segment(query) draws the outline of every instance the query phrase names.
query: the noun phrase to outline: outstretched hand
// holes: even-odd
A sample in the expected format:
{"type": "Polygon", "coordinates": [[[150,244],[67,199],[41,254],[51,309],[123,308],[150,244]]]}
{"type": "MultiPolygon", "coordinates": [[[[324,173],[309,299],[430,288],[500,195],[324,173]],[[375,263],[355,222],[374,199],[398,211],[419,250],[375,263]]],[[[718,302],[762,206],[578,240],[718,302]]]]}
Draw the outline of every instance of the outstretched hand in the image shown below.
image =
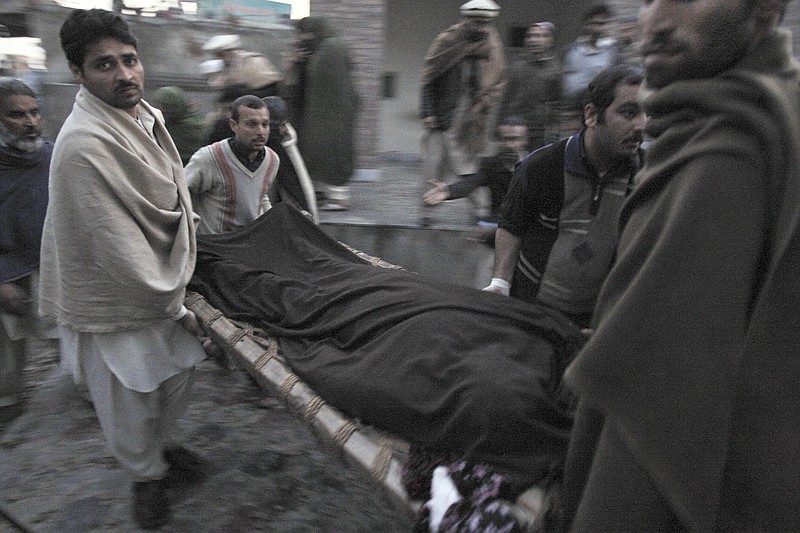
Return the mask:
{"type": "Polygon", "coordinates": [[[437,205],[446,200],[449,199],[449,188],[447,184],[438,180],[432,179],[427,181],[427,182],[432,188],[426,191],[423,195],[423,203],[430,206],[437,205]]]}

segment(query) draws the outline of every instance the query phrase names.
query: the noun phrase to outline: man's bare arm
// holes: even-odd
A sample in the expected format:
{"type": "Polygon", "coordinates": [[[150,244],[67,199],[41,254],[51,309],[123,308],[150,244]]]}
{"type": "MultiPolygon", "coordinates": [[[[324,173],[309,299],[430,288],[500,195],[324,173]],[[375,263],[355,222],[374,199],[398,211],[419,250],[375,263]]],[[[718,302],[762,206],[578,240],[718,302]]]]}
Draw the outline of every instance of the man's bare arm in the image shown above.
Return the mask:
{"type": "Polygon", "coordinates": [[[495,259],[491,285],[483,289],[507,295],[519,255],[522,240],[508,231],[502,228],[498,228],[495,237],[495,259]]]}

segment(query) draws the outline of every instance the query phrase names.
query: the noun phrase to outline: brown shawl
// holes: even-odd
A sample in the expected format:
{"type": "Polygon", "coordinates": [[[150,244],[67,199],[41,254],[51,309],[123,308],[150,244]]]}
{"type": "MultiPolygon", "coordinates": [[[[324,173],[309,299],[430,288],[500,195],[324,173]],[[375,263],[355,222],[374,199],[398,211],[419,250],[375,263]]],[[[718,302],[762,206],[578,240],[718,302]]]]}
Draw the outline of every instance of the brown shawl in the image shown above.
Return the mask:
{"type": "Polygon", "coordinates": [[[678,82],[654,93],[645,105],[652,118],[647,130],[654,138],[638,186],[623,211],[618,261],[602,289],[596,313],[596,330],[565,376],[588,403],[597,406],[606,414],[606,424],[613,424],[630,452],[652,478],[661,495],[688,530],[787,531],[800,529],[800,277],[797,270],[800,263],[800,79],[787,34],[776,31],[759,44],[739,65],[711,79],[678,82]]]}
{"type": "Polygon", "coordinates": [[[421,75],[421,84],[425,86],[469,56],[483,56],[475,62],[478,69],[476,95],[458,137],[466,142],[476,151],[482,150],[482,141],[485,137],[487,119],[492,109],[498,102],[506,82],[505,72],[506,66],[502,44],[496,30],[492,27],[488,28],[489,35],[487,40],[475,42],[465,38],[464,23],[459,22],[438,35],[426,53],[424,66],[421,75]]]}

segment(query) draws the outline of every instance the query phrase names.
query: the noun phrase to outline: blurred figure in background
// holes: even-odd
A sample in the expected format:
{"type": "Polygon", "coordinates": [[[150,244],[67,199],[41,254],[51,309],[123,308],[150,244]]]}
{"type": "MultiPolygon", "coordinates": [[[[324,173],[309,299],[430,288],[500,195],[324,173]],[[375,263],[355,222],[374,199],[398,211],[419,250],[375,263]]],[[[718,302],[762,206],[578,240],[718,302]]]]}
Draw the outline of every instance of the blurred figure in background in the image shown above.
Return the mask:
{"type": "Polygon", "coordinates": [[[554,52],[554,25],[548,22],[541,22],[530,25],[525,36],[525,50],[523,58],[513,63],[509,69],[507,83],[500,110],[500,117],[520,116],[526,121],[528,135],[527,150],[529,152],[558,139],[550,138],[557,133],[554,127],[557,117],[557,107],[561,98],[562,75],[560,62],[554,52]]]}
{"type": "Polygon", "coordinates": [[[197,112],[194,107],[189,101],[184,91],[177,87],[169,86],[158,89],[154,96],[154,106],[162,112],[164,119],[165,125],[177,148],[183,165],[187,163],[196,150],[203,146],[205,121],[197,112]]]}
{"type": "Polygon", "coordinates": [[[280,83],[283,77],[280,71],[262,54],[243,50],[241,46],[241,38],[237,35],[217,35],[208,40],[203,46],[203,50],[210,53],[223,62],[223,67],[219,72],[211,73],[209,77],[209,82],[213,87],[222,88],[232,85],[243,84],[247,86],[248,93],[260,97],[264,97],[278,94],[280,90],[280,83]]]}
{"type": "MultiPolygon", "coordinates": [[[[501,8],[491,0],[471,0],[461,6],[459,22],[438,35],[427,52],[421,77],[420,112],[425,133],[422,139],[421,153],[426,181],[434,180],[448,182],[459,176],[466,176],[477,172],[479,158],[486,148],[486,130],[491,112],[498,103],[505,84],[505,63],[503,47],[493,23],[501,8]]],[[[422,224],[428,226],[430,214],[423,216],[422,224]]]]}
{"type": "Polygon", "coordinates": [[[350,196],[348,184],[355,167],[355,125],[359,100],[353,76],[353,66],[350,53],[346,45],[337,35],[327,20],[321,17],[307,17],[300,20],[297,27],[297,41],[292,53],[288,58],[285,96],[292,112],[292,121],[297,128],[299,150],[304,156],[307,167],[319,196],[321,210],[341,210],[349,208],[350,196]]]}
{"type": "Polygon", "coordinates": [[[42,139],[41,118],[35,92],[23,82],[14,78],[2,77],[0,81],[0,424],[22,413],[21,396],[24,389],[23,374],[26,352],[26,339],[41,338],[58,339],[55,323],[38,316],[38,273],[42,230],[47,206],[49,168],[53,144],[42,139]]]}
{"type": "Polygon", "coordinates": [[[316,225],[319,223],[314,187],[302,157],[297,147],[297,133],[288,119],[289,111],[285,100],[277,96],[271,96],[263,99],[267,106],[270,116],[270,135],[266,146],[271,149],[279,156],[280,164],[277,173],[269,188],[270,201],[272,205],[282,202],[287,202],[300,210],[309,214],[316,225]]]}
{"type": "Polygon", "coordinates": [[[593,6],[586,11],[582,18],[582,33],[569,47],[564,57],[563,64],[563,94],[565,110],[577,130],[581,127],[580,120],[585,91],[591,81],[598,73],[616,62],[617,50],[613,39],[608,38],[608,32],[614,12],[607,4],[600,3],[593,6]]]}
{"type": "Polygon", "coordinates": [[[642,69],[643,67],[641,52],[639,23],[636,16],[630,15],[621,18],[617,23],[617,28],[615,34],[615,45],[617,49],[617,56],[615,60],[617,64],[627,64],[642,69]]]}
{"type": "Polygon", "coordinates": [[[217,102],[217,108],[206,116],[205,121],[205,140],[204,144],[209,144],[232,137],[234,133],[230,127],[231,106],[236,99],[249,94],[246,85],[242,84],[225,86],[220,93],[217,102]]]}

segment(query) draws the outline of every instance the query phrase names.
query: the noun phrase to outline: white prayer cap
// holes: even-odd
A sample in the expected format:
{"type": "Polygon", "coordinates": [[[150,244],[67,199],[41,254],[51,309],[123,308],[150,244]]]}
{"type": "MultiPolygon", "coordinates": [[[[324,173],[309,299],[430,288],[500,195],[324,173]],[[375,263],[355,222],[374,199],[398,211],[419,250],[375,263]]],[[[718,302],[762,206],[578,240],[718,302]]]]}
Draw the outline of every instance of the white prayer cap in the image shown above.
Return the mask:
{"type": "Polygon", "coordinates": [[[498,16],[500,8],[498,4],[491,0],[470,0],[462,5],[460,9],[461,16],[476,17],[493,18],[498,16]]]}
{"type": "Polygon", "coordinates": [[[216,35],[207,41],[203,46],[203,50],[207,52],[219,52],[241,48],[241,38],[237,35],[216,35]]]}

